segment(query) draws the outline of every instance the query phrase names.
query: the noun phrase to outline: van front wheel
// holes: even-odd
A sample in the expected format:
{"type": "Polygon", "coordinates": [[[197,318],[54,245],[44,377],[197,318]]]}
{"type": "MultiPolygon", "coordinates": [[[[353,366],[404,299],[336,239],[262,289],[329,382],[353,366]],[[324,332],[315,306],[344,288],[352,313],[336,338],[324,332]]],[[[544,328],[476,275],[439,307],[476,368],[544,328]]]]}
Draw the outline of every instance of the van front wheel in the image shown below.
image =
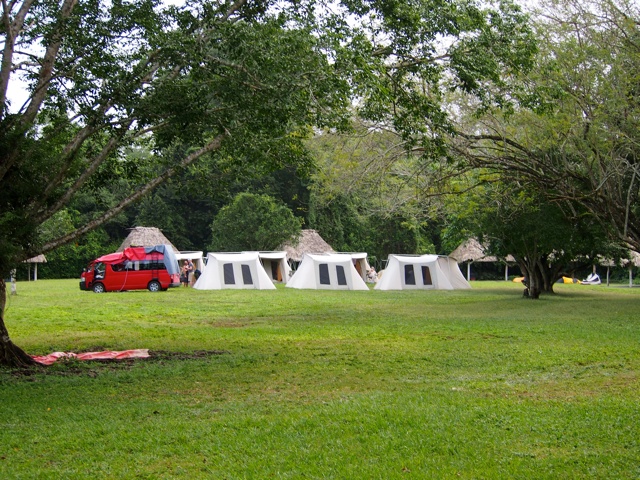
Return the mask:
{"type": "Polygon", "coordinates": [[[148,290],[152,292],[156,292],[161,291],[162,288],[160,283],[158,281],[154,280],[148,284],[148,290]]]}
{"type": "Polygon", "coordinates": [[[103,284],[101,283],[97,283],[93,285],[93,288],[92,288],[95,293],[104,293],[106,290],[103,284]]]}

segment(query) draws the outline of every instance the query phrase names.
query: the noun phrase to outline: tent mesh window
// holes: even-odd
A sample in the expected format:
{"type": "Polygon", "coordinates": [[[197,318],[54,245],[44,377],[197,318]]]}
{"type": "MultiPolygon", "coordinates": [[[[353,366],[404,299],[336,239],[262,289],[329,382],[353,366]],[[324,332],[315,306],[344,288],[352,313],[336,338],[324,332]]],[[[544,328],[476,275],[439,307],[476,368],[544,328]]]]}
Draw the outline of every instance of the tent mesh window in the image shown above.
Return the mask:
{"type": "Polygon", "coordinates": [[[250,266],[242,263],[241,268],[243,279],[244,286],[245,285],[253,285],[252,277],[251,272],[250,266]]]}
{"type": "Polygon", "coordinates": [[[408,285],[416,285],[414,267],[413,265],[405,265],[404,267],[405,279],[405,284],[408,285]]]}
{"type": "Polygon", "coordinates": [[[429,267],[427,266],[423,266],[421,267],[422,269],[423,285],[433,285],[429,267]]]}
{"type": "Polygon", "coordinates": [[[231,263],[227,263],[223,265],[224,284],[229,285],[235,285],[235,278],[233,268],[233,264],[231,263]]]}
{"type": "Polygon", "coordinates": [[[330,285],[330,280],[328,264],[319,264],[319,272],[320,284],[325,285],[330,285]]]}
{"type": "Polygon", "coordinates": [[[337,265],[336,268],[337,277],[338,285],[345,286],[347,285],[347,282],[344,267],[340,265],[337,265]]]}

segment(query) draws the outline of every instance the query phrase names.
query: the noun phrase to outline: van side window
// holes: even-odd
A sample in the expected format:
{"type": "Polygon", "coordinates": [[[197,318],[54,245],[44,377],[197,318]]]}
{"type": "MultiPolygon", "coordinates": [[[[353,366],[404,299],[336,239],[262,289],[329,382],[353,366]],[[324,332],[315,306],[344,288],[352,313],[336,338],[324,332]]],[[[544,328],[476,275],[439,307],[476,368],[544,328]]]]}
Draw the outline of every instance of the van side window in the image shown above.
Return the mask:
{"type": "Polygon", "coordinates": [[[123,263],[120,263],[116,264],[112,264],[111,267],[114,272],[120,272],[125,270],[125,264],[123,263]]]}
{"type": "Polygon", "coordinates": [[[145,260],[140,262],[140,270],[166,270],[166,267],[163,260],[145,260]]]}
{"type": "MultiPolygon", "coordinates": [[[[167,270],[163,260],[142,260],[140,261],[127,261],[124,266],[125,269],[131,271],[157,270],[167,270]]],[[[115,268],[115,264],[113,267],[115,268]]]]}

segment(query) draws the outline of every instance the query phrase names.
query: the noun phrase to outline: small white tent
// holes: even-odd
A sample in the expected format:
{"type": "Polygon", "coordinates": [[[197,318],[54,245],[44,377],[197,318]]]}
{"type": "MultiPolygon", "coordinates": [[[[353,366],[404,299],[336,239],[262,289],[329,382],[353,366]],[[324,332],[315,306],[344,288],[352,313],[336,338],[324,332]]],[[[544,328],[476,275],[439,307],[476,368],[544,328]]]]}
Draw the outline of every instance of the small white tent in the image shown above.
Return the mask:
{"type": "Polygon", "coordinates": [[[261,262],[265,270],[272,280],[273,282],[286,283],[288,282],[291,275],[291,269],[287,261],[287,255],[286,251],[269,251],[267,252],[263,251],[258,253],[261,262]]]}
{"type": "Polygon", "coordinates": [[[200,290],[225,289],[272,289],[276,288],[265,271],[260,261],[258,252],[249,252],[245,253],[208,253],[207,262],[204,270],[193,287],[200,290]]]}
{"type": "Polygon", "coordinates": [[[442,289],[446,290],[459,289],[467,289],[471,287],[462,274],[456,261],[449,257],[434,255],[411,256],[407,255],[389,255],[388,262],[382,276],[376,284],[375,289],[380,290],[425,289],[442,289]]]}
{"type": "Polygon", "coordinates": [[[355,290],[370,290],[354,266],[353,260],[351,254],[304,254],[302,261],[298,268],[287,284],[286,286],[291,288],[306,289],[334,289],[355,290]]]}

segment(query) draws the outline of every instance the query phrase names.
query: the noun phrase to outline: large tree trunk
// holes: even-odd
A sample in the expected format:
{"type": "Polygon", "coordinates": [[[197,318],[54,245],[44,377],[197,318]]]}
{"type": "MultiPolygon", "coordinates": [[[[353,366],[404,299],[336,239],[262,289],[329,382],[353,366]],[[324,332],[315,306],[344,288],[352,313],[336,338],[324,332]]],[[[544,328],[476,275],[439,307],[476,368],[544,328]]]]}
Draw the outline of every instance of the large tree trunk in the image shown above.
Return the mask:
{"type": "Polygon", "coordinates": [[[543,287],[543,279],[537,267],[537,262],[535,258],[526,257],[518,261],[520,266],[520,267],[525,278],[523,282],[525,286],[523,296],[533,299],[538,299],[543,287]]]}
{"type": "Polygon", "coordinates": [[[0,281],[0,365],[12,367],[28,367],[36,364],[32,357],[31,357],[13,343],[10,338],[4,323],[4,314],[6,303],[6,283],[3,277],[0,281]]]}

